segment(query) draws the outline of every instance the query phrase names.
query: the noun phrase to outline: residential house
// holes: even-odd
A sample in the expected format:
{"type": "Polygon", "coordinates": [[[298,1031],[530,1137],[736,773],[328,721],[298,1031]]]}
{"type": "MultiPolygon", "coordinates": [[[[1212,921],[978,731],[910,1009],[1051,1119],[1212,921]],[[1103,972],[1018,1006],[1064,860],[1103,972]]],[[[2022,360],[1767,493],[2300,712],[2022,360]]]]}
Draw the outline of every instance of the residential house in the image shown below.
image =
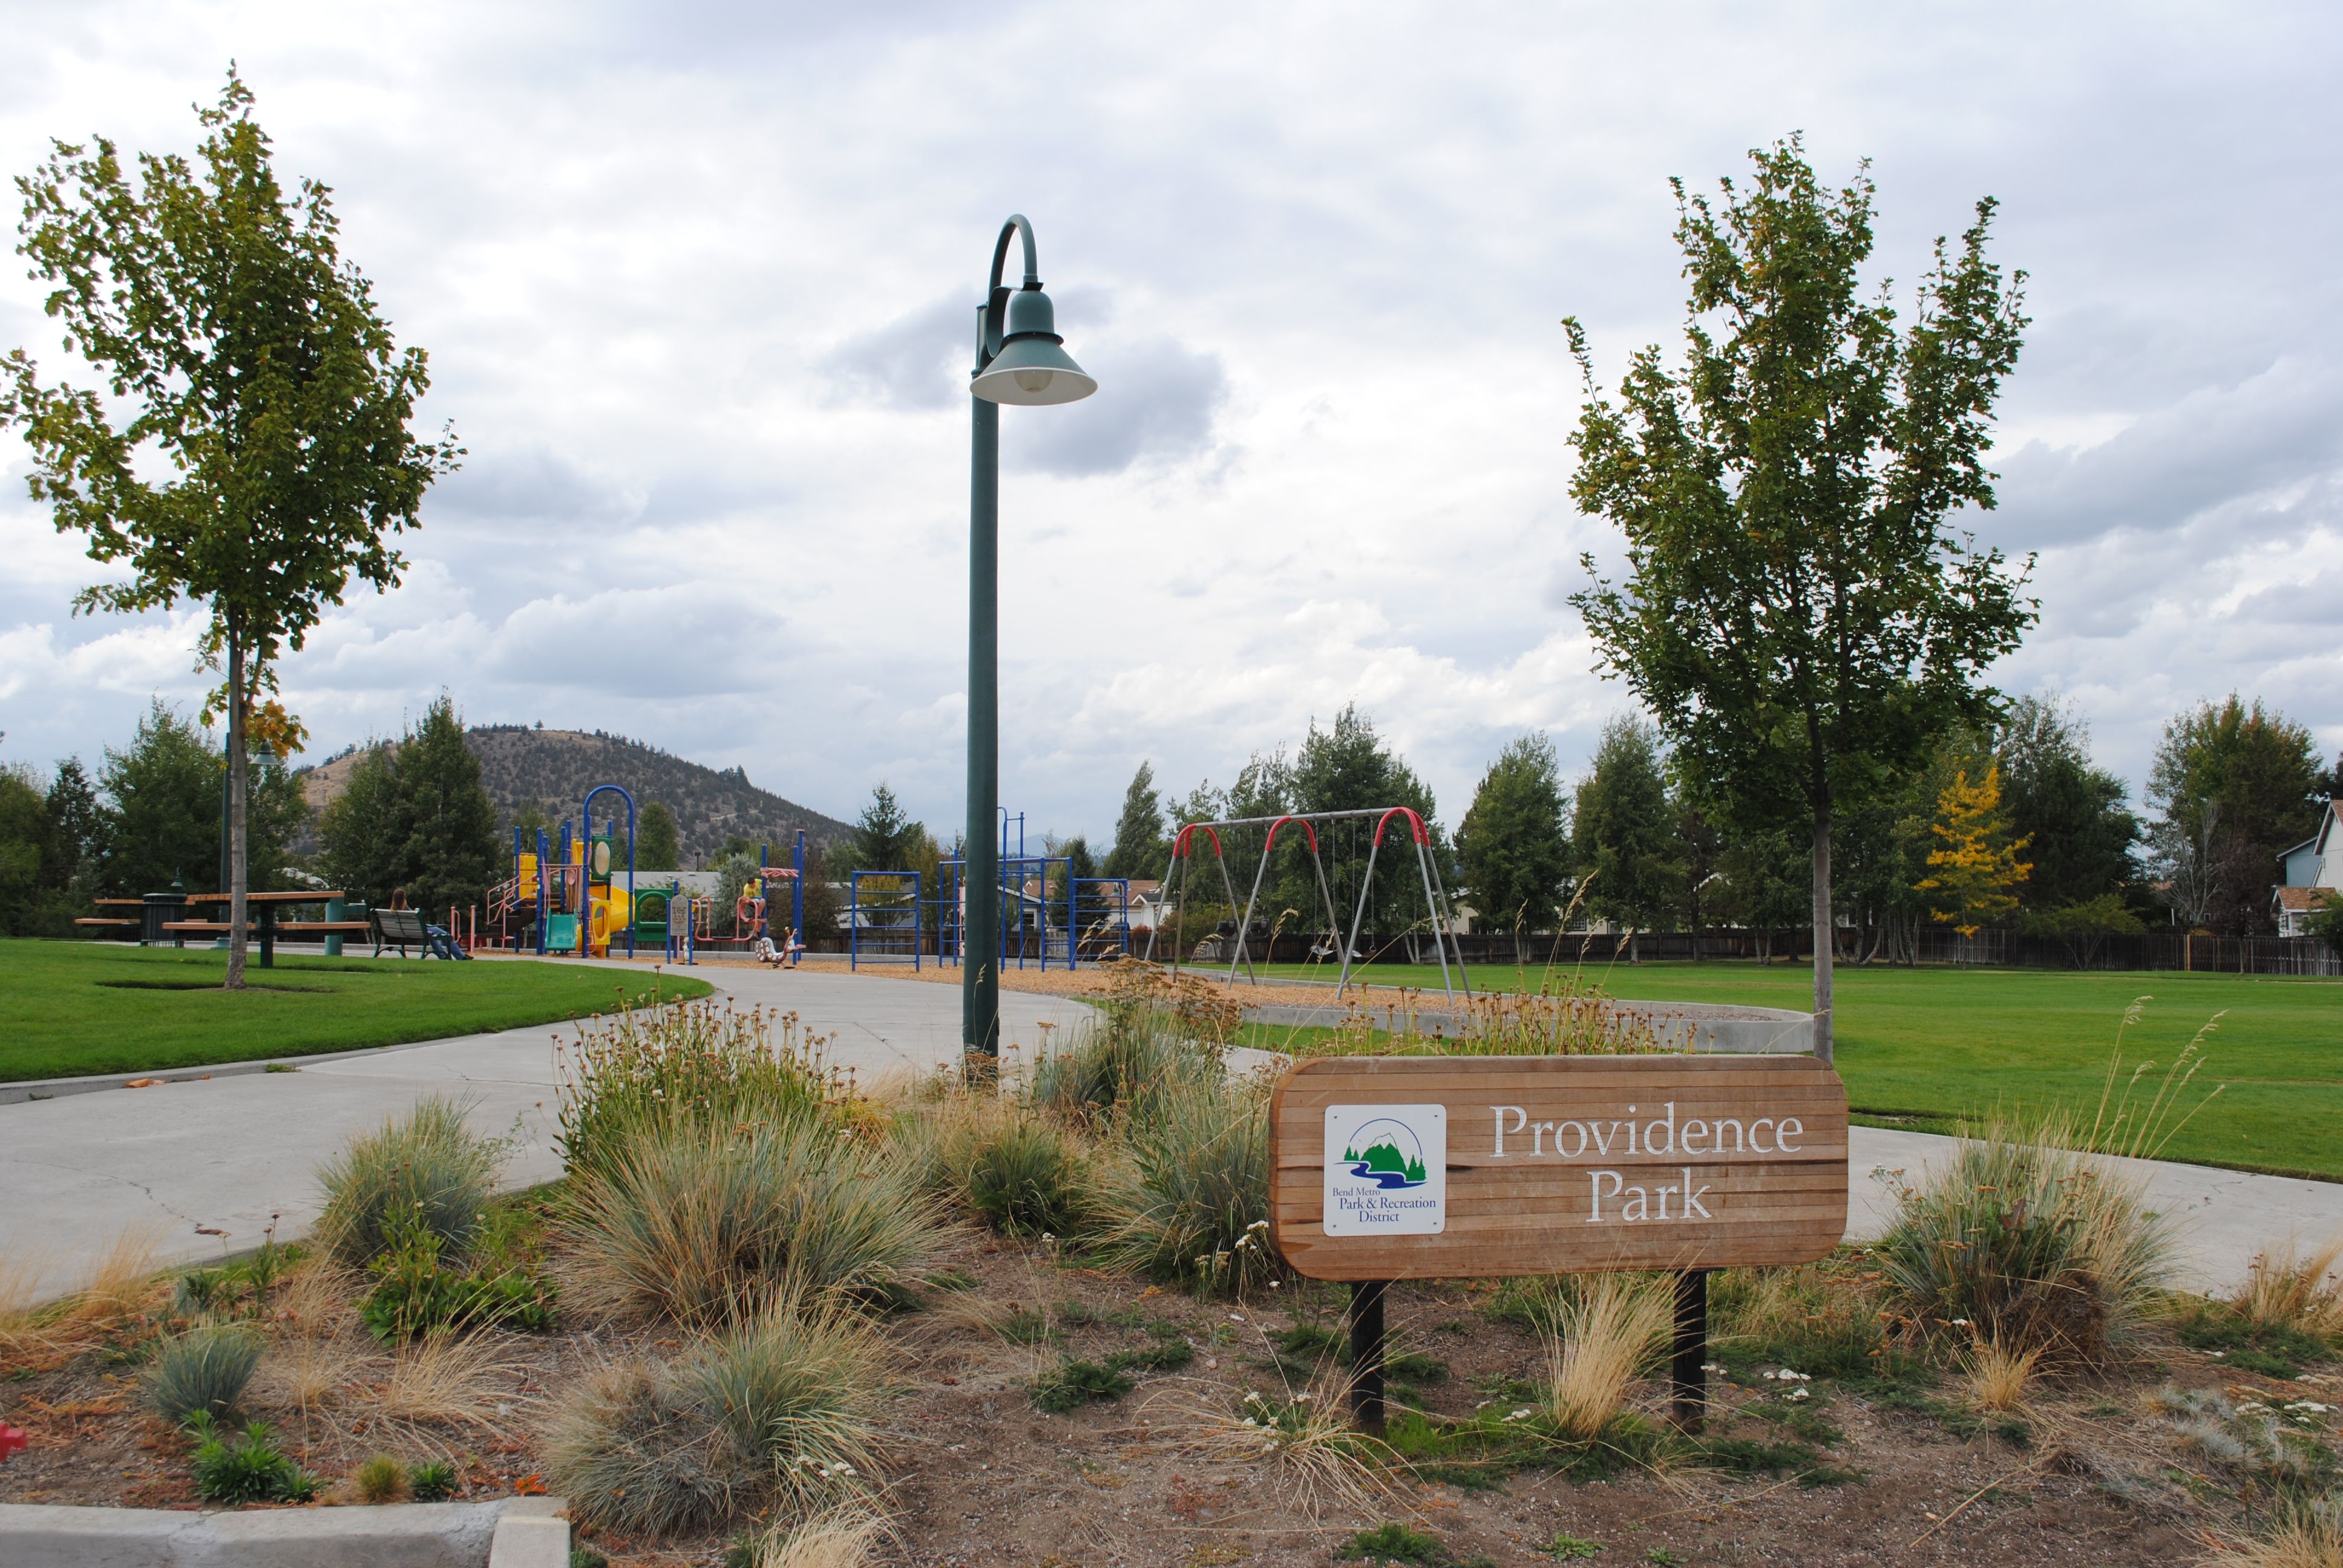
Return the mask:
{"type": "Polygon", "coordinates": [[[2313,836],[2280,853],[2281,882],[2273,889],[2273,912],[2280,936],[2307,935],[2310,920],[2331,900],[2343,898],[2343,802],[2329,800],[2313,836]]]}

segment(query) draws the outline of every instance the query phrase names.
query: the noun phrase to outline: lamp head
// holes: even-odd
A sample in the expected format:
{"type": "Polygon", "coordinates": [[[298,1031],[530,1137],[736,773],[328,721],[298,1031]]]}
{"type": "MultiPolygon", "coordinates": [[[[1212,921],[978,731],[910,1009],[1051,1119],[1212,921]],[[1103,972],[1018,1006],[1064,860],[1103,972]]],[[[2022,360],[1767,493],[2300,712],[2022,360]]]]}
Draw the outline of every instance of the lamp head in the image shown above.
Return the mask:
{"type": "Polygon", "coordinates": [[[1046,294],[1037,285],[1030,284],[1010,296],[1001,351],[970,382],[973,395],[1004,405],[1038,406],[1069,403],[1091,395],[1098,384],[1063,350],[1062,340],[1054,331],[1054,310],[1046,294]]]}

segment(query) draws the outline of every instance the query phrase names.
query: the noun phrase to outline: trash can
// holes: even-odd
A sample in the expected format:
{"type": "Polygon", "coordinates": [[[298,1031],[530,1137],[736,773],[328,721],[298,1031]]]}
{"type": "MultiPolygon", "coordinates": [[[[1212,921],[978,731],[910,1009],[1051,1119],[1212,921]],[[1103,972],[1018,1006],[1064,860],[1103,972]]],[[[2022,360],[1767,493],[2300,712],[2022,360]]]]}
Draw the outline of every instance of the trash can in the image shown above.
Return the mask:
{"type": "Polygon", "coordinates": [[[185,918],[186,896],[183,885],[176,881],[171,891],[151,892],[143,896],[142,926],[142,945],[184,947],[184,937],[164,930],[165,924],[180,921],[185,918]]]}
{"type": "MultiPolygon", "coordinates": [[[[328,899],[326,903],[326,920],[329,922],[338,922],[347,919],[346,902],[339,899],[328,899]]],[[[338,930],[327,933],[325,943],[325,956],[337,957],[343,954],[343,936],[338,930]]]]}

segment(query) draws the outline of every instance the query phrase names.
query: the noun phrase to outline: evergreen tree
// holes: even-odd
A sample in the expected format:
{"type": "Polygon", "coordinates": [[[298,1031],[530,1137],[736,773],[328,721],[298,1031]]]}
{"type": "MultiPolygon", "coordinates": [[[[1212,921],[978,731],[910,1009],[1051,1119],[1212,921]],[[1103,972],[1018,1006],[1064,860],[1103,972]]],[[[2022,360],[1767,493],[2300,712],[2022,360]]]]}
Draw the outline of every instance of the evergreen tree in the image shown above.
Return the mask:
{"type": "Polygon", "coordinates": [[[1999,729],[1995,749],[2001,771],[2003,806],[2012,832],[2030,842],[2033,869],[2020,897],[2026,910],[2044,911],[2088,903],[2118,893],[2137,878],[2131,851],[2140,836],[2141,827],[2126,804],[2128,790],[2121,779],[2090,763],[2087,728],[2071,707],[2029,696],[2014,702],[1999,729]]]}
{"type": "Polygon", "coordinates": [[[217,890],[222,760],[201,729],[157,698],[137,727],[126,751],[106,750],[99,778],[108,800],[103,884],[107,893],[128,897],[166,890],[177,879],[190,893],[217,890]]]}
{"type": "Polygon", "coordinates": [[[854,871],[910,870],[928,836],[923,826],[910,819],[888,785],[882,781],[875,789],[871,800],[858,818],[850,839],[830,859],[833,873],[843,881],[854,871]]]}
{"type": "Polygon", "coordinates": [[[395,744],[370,744],[356,759],[340,791],[319,814],[320,867],[329,884],[351,899],[374,907],[388,907],[406,883],[405,852],[413,830],[397,773],[395,744]]]}
{"type": "Polygon", "coordinates": [[[679,869],[679,852],[677,824],[672,812],[661,802],[653,800],[645,804],[639,815],[635,863],[639,871],[672,871],[679,869]]]}
{"type": "Polygon", "coordinates": [[[1573,849],[1588,890],[1584,907],[1596,918],[1639,930],[1655,930],[1669,922],[1679,870],[1674,859],[1675,822],[1670,806],[1656,729],[1645,720],[1623,713],[1604,725],[1591,773],[1576,792],[1573,849]]]}
{"type": "Polygon", "coordinates": [[[482,784],[480,765],[465,744],[463,725],[445,692],[431,704],[419,725],[399,746],[394,769],[406,837],[397,865],[398,881],[415,908],[442,920],[451,905],[461,910],[482,901],[488,887],[498,879],[499,854],[494,806],[482,784]]]}
{"type": "MultiPolygon", "coordinates": [[[[1313,719],[1291,767],[1291,809],[1299,813],[1403,807],[1413,809],[1424,823],[1437,863],[1447,866],[1447,851],[1437,827],[1433,792],[1382,739],[1370,719],[1347,704],[1328,729],[1321,729],[1313,719]]],[[[1355,907],[1370,858],[1375,862],[1374,886],[1362,930],[1391,937],[1410,930],[1426,930],[1425,898],[1412,837],[1396,819],[1385,829],[1380,854],[1373,853],[1373,823],[1322,835],[1322,856],[1339,915],[1347,921],[1355,907]]],[[[1295,893],[1310,901],[1289,901],[1290,907],[1309,911],[1319,901],[1314,889],[1295,893]]]]}
{"type": "Polygon", "coordinates": [[[1161,875],[1169,850],[1161,805],[1151,762],[1141,761],[1127,789],[1113,841],[1102,865],[1105,877],[1151,879],[1161,875]]]}
{"type": "Polygon", "coordinates": [[[96,860],[103,845],[104,819],[95,789],[77,757],[61,760],[44,800],[48,832],[42,849],[41,881],[44,888],[61,890],[74,888],[96,869],[96,860]]]}
{"type": "Polygon", "coordinates": [[[1570,846],[1564,819],[1568,809],[1554,745],[1544,734],[1535,731],[1509,742],[1487,769],[1458,830],[1456,850],[1466,889],[1485,929],[1493,932],[1537,931],[1554,928],[1563,888],[1571,869],[1570,846]]]}

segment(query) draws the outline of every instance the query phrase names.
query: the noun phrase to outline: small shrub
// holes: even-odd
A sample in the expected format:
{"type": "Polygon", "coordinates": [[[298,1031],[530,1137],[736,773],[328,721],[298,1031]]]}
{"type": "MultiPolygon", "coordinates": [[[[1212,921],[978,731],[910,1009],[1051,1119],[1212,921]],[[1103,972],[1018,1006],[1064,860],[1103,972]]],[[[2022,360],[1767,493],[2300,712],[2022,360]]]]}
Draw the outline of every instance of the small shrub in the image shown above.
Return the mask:
{"type": "Polygon", "coordinates": [[[407,1471],[392,1456],[377,1454],[363,1462],[352,1473],[352,1486],[362,1502],[370,1504],[394,1503],[407,1493],[409,1480],[407,1471]]]}
{"type": "Polygon", "coordinates": [[[181,1422],[194,1416],[218,1417],[235,1411],[264,1350],[260,1337],[239,1324],[199,1325],[162,1346],[144,1379],[146,1402],[167,1419],[181,1422]]]}
{"type": "Polygon", "coordinates": [[[498,1326],[539,1332],[553,1326],[552,1283],[515,1267],[493,1271],[461,1272],[441,1266],[441,1239],[421,1221],[419,1211],[392,1224],[387,1249],[370,1267],[378,1282],[360,1304],[360,1316],[371,1332],[385,1343],[415,1337],[437,1329],[498,1326]]]}
{"type": "Polygon", "coordinates": [[[1601,1544],[1596,1542],[1559,1533],[1547,1546],[1547,1553],[1558,1561],[1571,1561],[1594,1558],[1601,1553],[1601,1544]]]}
{"type": "Polygon", "coordinates": [[[608,1172],[588,1181],[574,1200],[573,1226],[580,1271],[591,1290],[608,1301],[697,1325],[756,1315],[766,1302],[796,1290],[881,1295],[908,1289],[941,1246],[942,1231],[907,1168],[880,1150],[849,1141],[823,1124],[800,1121],[739,1131],[684,1125],[661,1132],[613,1156],[608,1172]]]}
{"type": "Polygon", "coordinates": [[[2031,1384],[2036,1365],[2046,1352],[2040,1344],[2020,1351],[2007,1349],[1990,1340],[1983,1340],[1972,1346],[1963,1358],[1962,1373],[1971,1407],[1982,1412],[1999,1413],[2014,1411],[2021,1404],[2031,1384]]]}
{"type": "Polygon", "coordinates": [[[2016,1352],[2037,1349],[2056,1361],[2098,1364],[2137,1330],[2158,1301],[2172,1267],[2171,1226],[2150,1211],[2137,1182],[2061,1144],[2077,1141],[2061,1125],[1998,1129],[1961,1141],[1952,1158],[1900,1192],[1896,1218],[1875,1251],[1890,1292],[1924,1335],[1958,1330],[2016,1352]]]}
{"type": "Polygon", "coordinates": [[[1050,1413],[1064,1413],[1091,1402],[1105,1402],[1118,1399],[1136,1386],[1136,1381],[1122,1368],[1068,1356],[1058,1366],[1035,1378],[1029,1394],[1035,1409],[1050,1413]]]}
{"type": "Polygon", "coordinates": [[[277,1448],[269,1427],[257,1421],[248,1422],[239,1436],[222,1436],[210,1414],[198,1414],[185,1423],[187,1433],[195,1442],[193,1466],[196,1493],[204,1501],[233,1505],[264,1502],[292,1503],[308,1502],[316,1494],[317,1482],[277,1448]]]}
{"type": "Polygon", "coordinates": [[[466,1124],[466,1103],[437,1094],[419,1101],[407,1117],[390,1119],[379,1131],[356,1139],[321,1170],[319,1179],[327,1199],[317,1232],[331,1255],[345,1263],[366,1264],[388,1245],[391,1224],[415,1214],[450,1254],[462,1255],[479,1225],[508,1151],[504,1143],[474,1136],[466,1124]]]}
{"type": "Polygon", "coordinates": [[[1433,1534],[1394,1522],[1358,1532],[1332,1554],[1337,1560],[1363,1562],[1373,1564],[1402,1565],[1405,1568],[1494,1568],[1487,1557],[1459,1558],[1433,1534]]]}
{"type": "Polygon", "coordinates": [[[618,1362],[584,1380],[558,1408],[547,1440],[548,1480],[570,1501],[574,1517],[598,1527],[631,1533],[660,1534],[712,1528],[738,1513],[756,1512],[786,1525],[812,1516],[827,1506],[859,1500],[875,1484],[875,1418],[882,1392],[878,1345],[865,1323],[842,1312],[784,1298],[666,1363],[641,1358],[618,1362]]]}
{"type": "Polygon", "coordinates": [[[632,1149],[684,1127],[719,1128],[823,1121],[852,1096],[844,1075],[826,1065],[824,1040],[800,1029],[796,1014],[769,1015],[759,1006],[743,1014],[726,1002],[708,1001],[621,1012],[582,1030],[577,1042],[557,1047],[559,1097],[558,1144],[571,1174],[610,1178],[632,1149]]]}
{"type": "Polygon", "coordinates": [[[1191,1085],[1165,1096],[1151,1120],[1131,1128],[1131,1171],[1107,1201],[1112,1215],[1101,1250],[1111,1261],[1162,1280],[1183,1278],[1201,1289],[1243,1291],[1267,1282],[1282,1267],[1268,1242],[1268,1084],[1252,1079],[1222,1090],[1191,1085]]]}
{"type": "Polygon", "coordinates": [[[458,1489],[458,1479],[453,1464],[446,1460],[422,1462],[413,1466],[407,1473],[407,1484],[410,1494],[417,1503],[434,1503],[445,1501],[454,1496],[458,1489]]]}

